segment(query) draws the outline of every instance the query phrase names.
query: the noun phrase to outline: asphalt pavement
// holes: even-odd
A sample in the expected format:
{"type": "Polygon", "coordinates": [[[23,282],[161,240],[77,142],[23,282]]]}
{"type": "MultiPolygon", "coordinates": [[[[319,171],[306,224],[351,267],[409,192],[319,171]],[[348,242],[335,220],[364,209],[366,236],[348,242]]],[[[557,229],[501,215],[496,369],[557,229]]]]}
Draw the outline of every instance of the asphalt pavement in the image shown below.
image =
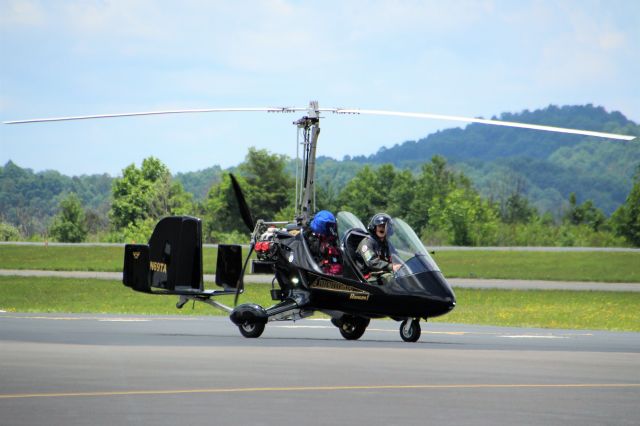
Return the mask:
{"type": "Polygon", "coordinates": [[[226,317],[136,316],[1,313],[0,324],[0,425],[173,425],[280,425],[284,424],[415,425],[436,424],[459,425],[638,425],[640,421],[640,333],[613,333],[609,332],[486,327],[423,322],[423,335],[417,343],[401,342],[396,321],[373,321],[360,341],[345,341],[327,320],[270,323],[260,339],[244,339],[226,317]]]}

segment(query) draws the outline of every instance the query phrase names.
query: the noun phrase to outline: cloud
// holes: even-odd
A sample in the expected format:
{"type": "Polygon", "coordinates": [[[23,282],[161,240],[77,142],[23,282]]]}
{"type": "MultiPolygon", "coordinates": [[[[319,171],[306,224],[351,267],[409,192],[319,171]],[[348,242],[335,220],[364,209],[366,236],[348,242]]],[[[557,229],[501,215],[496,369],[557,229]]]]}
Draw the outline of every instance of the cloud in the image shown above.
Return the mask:
{"type": "Polygon", "coordinates": [[[44,12],[40,2],[28,0],[11,0],[0,3],[0,26],[5,27],[33,27],[42,25],[45,21],[44,12]]]}

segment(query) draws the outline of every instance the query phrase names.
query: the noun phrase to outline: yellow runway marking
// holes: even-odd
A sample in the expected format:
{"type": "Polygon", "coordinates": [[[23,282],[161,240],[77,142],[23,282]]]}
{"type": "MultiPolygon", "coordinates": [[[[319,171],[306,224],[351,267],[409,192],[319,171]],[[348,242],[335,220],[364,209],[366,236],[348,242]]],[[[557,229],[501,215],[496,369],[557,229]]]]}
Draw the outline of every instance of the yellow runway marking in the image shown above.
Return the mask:
{"type": "Polygon", "coordinates": [[[107,317],[82,316],[78,317],[74,316],[44,316],[32,315],[28,316],[22,315],[1,315],[0,319],[4,318],[15,319],[43,320],[62,321],[88,321],[111,322],[148,322],[156,320],[194,321],[198,321],[198,318],[174,317],[150,317],[146,318],[140,317],[128,317],[126,316],[109,318],[107,317]]]}
{"type": "Polygon", "coordinates": [[[263,387],[229,388],[158,390],[121,391],[83,392],[49,393],[0,394],[0,399],[42,398],[63,397],[93,397],[116,396],[133,396],[138,395],[142,396],[165,395],[196,394],[231,393],[292,392],[315,391],[380,390],[410,390],[429,389],[434,390],[463,389],[552,389],[585,388],[601,389],[614,388],[640,388],[640,383],[602,383],[598,384],[451,384],[393,385],[323,386],[289,387],[263,387]]]}

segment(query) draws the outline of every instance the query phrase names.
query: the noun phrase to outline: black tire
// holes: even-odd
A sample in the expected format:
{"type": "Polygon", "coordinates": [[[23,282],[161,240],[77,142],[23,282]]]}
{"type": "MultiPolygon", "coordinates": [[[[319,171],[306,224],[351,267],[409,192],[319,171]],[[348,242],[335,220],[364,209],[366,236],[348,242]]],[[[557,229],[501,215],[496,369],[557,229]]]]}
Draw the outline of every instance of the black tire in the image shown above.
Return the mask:
{"type": "Polygon", "coordinates": [[[356,317],[343,317],[340,324],[339,329],[342,336],[347,340],[356,340],[360,338],[364,333],[366,329],[370,322],[370,319],[366,318],[356,317]]]}
{"type": "Polygon", "coordinates": [[[421,328],[418,319],[405,319],[400,326],[400,335],[402,339],[406,342],[415,342],[419,340],[421,333],[421,328]]]}
{"type": "Polygon", "coordinates": [[[247,338],[255,338],[260,337],[263,332],[265,328],[265,323],[247,321],[242,324],[238,326],[241,334],[247,338]]]}

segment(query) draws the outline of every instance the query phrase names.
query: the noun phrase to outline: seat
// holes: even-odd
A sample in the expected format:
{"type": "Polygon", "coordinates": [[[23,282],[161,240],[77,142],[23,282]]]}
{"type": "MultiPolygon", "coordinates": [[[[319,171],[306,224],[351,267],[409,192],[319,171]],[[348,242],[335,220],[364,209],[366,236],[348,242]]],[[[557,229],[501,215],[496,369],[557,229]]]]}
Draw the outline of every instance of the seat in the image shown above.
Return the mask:
{"type": "Polygon", "coordinates": [[[360,281],[365,281],[364,277],[356,259],[357,259],[357,247],[363,239],[368,237],[368,233],[362,229],[354,228],[346,232],[342,243],[342,247],[344,263],[344,274],[349,278],[356,279],[360,281]]]}

